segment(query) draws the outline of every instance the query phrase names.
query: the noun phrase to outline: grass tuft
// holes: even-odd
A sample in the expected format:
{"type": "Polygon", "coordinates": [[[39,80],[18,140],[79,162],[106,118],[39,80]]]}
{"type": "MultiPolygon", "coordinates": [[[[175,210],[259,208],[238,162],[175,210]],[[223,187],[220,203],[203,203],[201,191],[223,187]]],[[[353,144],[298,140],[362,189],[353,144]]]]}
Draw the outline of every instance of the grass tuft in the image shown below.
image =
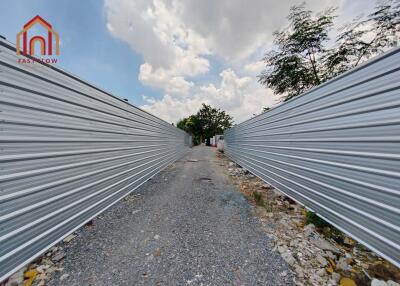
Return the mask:
{"type": "Polygon", "coordinates": [[[256,204],[257,205],[262,207],[266,209],[267,212],[271,212],[273,211],[273,207],[271,203],[265,201],[262,193],[258,192],[253,192],[253,198],[256,204]]]}
{"type": "Polygon", "coordinates": [[[306,224],[313,224],[318,228],[331,227],[331,224],[330,224],[323,219],[318,216],[315,212],[307,211],[306,214],[306,224]]]}

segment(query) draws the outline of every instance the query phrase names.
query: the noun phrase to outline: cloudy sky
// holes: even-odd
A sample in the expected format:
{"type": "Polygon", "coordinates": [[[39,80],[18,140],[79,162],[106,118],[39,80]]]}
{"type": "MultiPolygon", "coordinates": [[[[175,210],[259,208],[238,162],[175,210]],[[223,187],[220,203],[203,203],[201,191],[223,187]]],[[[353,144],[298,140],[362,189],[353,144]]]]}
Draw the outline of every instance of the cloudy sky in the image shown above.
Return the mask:
{"type": "MultiPolygon", "coordinates": [[[[54,1],[36,0],[26,1],[4,0],[0,12],[0,34],[15,44],[15,35],[29,19],[38,14],[51,23],[61,37],[61,55],[58,65],[68,71],[79,76],[116,95],[127,99],[131,102],[170,122],[174,122],[197,111],[203,102],[223,109],[233,116],[236,123],[249,118],[256,113],[260,113],[263,107],[271,106],[279,101],[278,97],[258,84],[256,76],[263,68],[263,64],[259,61],[265,51],[272,46],[272,32],[287,24],[286,19],[290,6],[304,2],[293,0],[270,1],[266,0],[109,0],[102,1],[90,0],[85,1],[71,0],[54,1]]],[[[307,6],[315,11],[320,11],[330,6],[338,7],[339,18],[335,21],[338,26],[360,14],[369,12],[376,2],[372,0],[307,0],[307,6]]]]}

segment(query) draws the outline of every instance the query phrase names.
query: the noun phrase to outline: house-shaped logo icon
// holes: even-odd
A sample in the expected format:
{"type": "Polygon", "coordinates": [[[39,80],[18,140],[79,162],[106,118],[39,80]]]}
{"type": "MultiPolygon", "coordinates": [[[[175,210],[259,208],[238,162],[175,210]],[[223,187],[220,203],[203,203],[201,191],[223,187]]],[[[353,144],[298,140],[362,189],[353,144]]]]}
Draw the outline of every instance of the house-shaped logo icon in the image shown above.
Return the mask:
{"type": "Polygon", "coordinates": [[[53,30],[52,26],[46,21],[41,17],[37,15],[24,25],[22,30],[17,34],[16,43],[16,49],[17,55],[21,55],[20,41],[22,36],[22,53],[25,55],[30,54],[32,57],[35,53],[35,43],[38,42],[40,43],[41,55],[49,55],[47,56],[53,55],[53,36],[55,40],[55,54],[59,56],[59,37],[57,32],[53,30]],[[32,36],[28,43],[28,31],[34,24],[39,24],[47,30],[47,46],[46,43],[46,39],[40,35],[32,36]],[[29,53],[28,50],[28,45],[29,47],[29,53]]]}

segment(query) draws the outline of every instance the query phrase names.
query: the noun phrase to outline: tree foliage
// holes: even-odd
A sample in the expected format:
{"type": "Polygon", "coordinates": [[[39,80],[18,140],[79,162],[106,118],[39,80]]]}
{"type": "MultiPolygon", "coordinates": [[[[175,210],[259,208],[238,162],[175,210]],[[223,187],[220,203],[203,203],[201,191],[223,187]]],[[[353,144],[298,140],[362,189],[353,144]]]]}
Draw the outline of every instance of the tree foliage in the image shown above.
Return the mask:
{"type": "Polygon", "coordinates": [[[224,111],[212,107],[203,103],[201,109],[195,114],[181,120],[177,122],[177,127],[185,131],[190,134],[193,138],[195,144],[199,144],[203,139],[211,137],[218,134],[222,134],[224,130],[231,127],[233,123],[233,118],[224,111]]]}
{"type": "Polygon", "coordinates": [[[267,53],[263,59],[266,65],[267,69],[259,75],[259,82],[273,89],[276,94],[286,94],[288,98],[298,95],[313,86],[320,84],[323,79],[322,68],[322,64],[319,60],[325,51],[324,43],[329,40],[328,34],[333,24],[334,14],[334,9],[331,8],[318,15],[314,16],[311,11],[306,9],[304,4],[292,7],[288,16],[290,23],[288,27],[282,31],[277,31],[273,34],[275,38],[274,43],[277,49],[267,53]]]}
{"type": "Polygon", "coordinates": [[[326,79],[336,76],[358,65],[364,61],[378,54],[383,52],[389,48],[397,45],[400,38],[400,1],[396,0],[392,0],[383,2],[375,6],[375,11],[368,15],[366,18],[358,17],[351,22],[345,25],[340,29],[336,41],[336,45],[332,48],[328,50],[324,59],[324,63],[327,69],[326,74],[326,79]]]}
{"type": "Polygon", "coordinates": [[[298,95],[315,86],[354,67],[373,56],[398,44],[400,29],[400,0],[388,0],[376,6],[374,12],[365,17],[358,17],[340,29],[333,46],[328,48],[329,38],[329,33],[333,26],[333,22],[336,17],[334,8],[330,8],[318,14],[314,14],[305,8],[305,4],[292,7],[288,16],[289,24],[285,29],[274,33],[274,44],[276,49],[266,53],[263,59],[267,67],[258,77],[260,83],[270,88],[277,94],[283,94],[286,100],[298,95]]]}

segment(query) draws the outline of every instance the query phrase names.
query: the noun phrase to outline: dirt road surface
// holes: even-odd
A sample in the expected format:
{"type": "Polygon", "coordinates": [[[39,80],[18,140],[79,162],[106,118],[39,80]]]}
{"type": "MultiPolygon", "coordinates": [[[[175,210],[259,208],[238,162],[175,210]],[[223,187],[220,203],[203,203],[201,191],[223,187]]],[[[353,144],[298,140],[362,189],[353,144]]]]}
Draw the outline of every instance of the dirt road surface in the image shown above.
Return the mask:
{"type": "Polygon", "coordinates": [[[294,285],[292,273],[278,253],[272,251],[272,245],[253,213],[253,207],[236,188],[215,155],[215,148],[205,147],[197,147],[191,149],[187,155],[166,169],[95,219],[92,226],[84,227],[78,231],[78,236],[65,247],[64,270],[56,275],[49,281],[49,285],[294,285]]]}

